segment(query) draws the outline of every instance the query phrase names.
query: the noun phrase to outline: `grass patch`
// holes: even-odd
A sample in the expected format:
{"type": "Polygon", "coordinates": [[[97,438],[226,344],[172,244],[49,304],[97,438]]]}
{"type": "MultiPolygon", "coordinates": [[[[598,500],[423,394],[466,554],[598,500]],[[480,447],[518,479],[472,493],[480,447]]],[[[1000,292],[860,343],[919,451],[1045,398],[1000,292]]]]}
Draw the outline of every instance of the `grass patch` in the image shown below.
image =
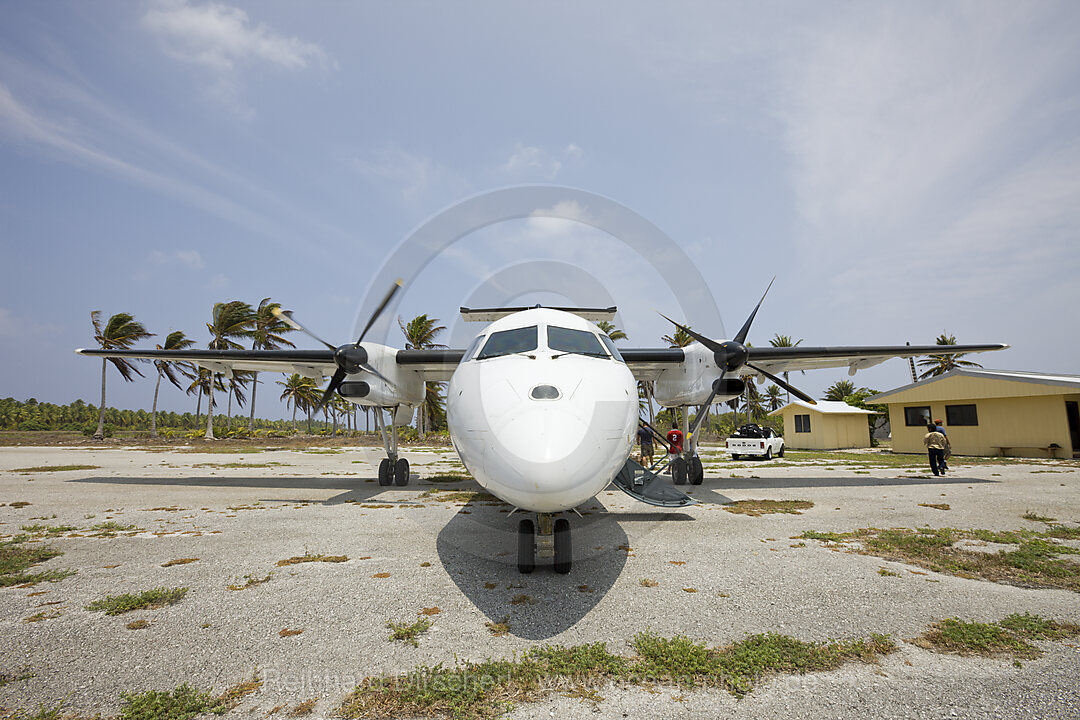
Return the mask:
{"type": "Polygon", "coordinates": [[[30,568],[64,553],[50,546],[37,544],[27,545],[28,535],[23,534],[6,541],[0,541],[0,587],[7,587],[17,585],[35,584],[41,582],[56,582],[74,574],[75,570],[50,570],[33,573],[25,572],[30,568]]]}
{"type": "Polygon", "coordinates": [[[735,514],[743,514],[756,517],[761,515],[779,513],[800,515],[802,510],[810,509],[814,506],[813,502],[802,500],[742,500],[725,504],[722,509],[735,514]]]}
{"type": "Polygon", "coordinates": [[[945,511],[947,511],[951,509],[949,504],[945,503],[919,503],[918,506],[923,507],[930,508],[945,511]]]}
{"type": "Polygon", "coordinates": [[[494,637],[502,637],[507,635],[510,629],[509,614],[501,618],[497,621],[489,621],[485,623],[485,626],[494,637]]]}
{"type": "Polygon", "coordinates": [[[242,584],[237,583],[228,585],[227,589],[231,591],[238,591],[247,589],[251,587],[263,584],[270,581],[272,573],[261,578],[251,575],[245,575],[244,578],[245,582],[242,584]]]}
{"type": "Polygon", "coordinates": [[[443,490],[436,488],[432,488],[421,493],[417,499],[428,499],[443,502],[458,502],[466,504],[479,501],[485,501],[502,502],[499,498],[489,493],[480,491],[461,491],[443,490]]]}
{"type": "Polygon", "coordinates": [[[386,627],[391,629],[390,641],[399,641],[407,643],[414,647],[418,647],[418,637],[430,629],[432,622],[425,616],[419,618],[411,624],[401,623],[397,623],[390,621],[386,622],[386,627]]]}
{"type": "Polygon", "coordinates": [[[459,473],[444,473],[436,475],[422,478],[423,482],[434,483],[455,483],[473,479],[470,475],[459,473]]]}
{"type": "Polygon", "coordinates": [[[763,679],[779,672],[804,672],[832,669],[852,660],[874,662],[881,655],[893,651],[896,647],[886,636],[874,635],[870,639],[824,643],[809,643],[777,634],[755,635],[727,648],[714,649],[681,636],[667,639],[645,631],[634,638],[635,657],[625,657],[611,653],[603,642],[569,647],[555,645],[528,649],[519,659],[460,663],[451,669],[442,665],[421,666],[405,676],[368,678],[349,695],[338,712],[346,718],[421,716],[470,719],[500,717],[514,704],[537,700],[555,691],[577,697],[592,696],[600,685],[612,681],[648,686],[658,683],[721,687],[738,696],[744,695],[763,679]]]}
{"type": "Polygon", "coordinates": [[[94,532],[94,537],[114,537],[120,532],[141,532],[143,529],[133,524],[124,525],[113,521],[105,521],[89,528],[94,532]]]}
{"type": "Polygon", "coordinates": [[[315,697],[298,703],[289,713],[289,717],[299,717],[311,714],[319,698],[315,697]]]}
{"type": "Polygon", "coordinates": [[[1034,659],[1043,653],[1028,640],[1059,640],[1080,633],[1080,627],[1067,623],[1059,623],[1026,613],[1011,615],[996,623],[968,622],[953,618],[938,622],[917,638],[911,641],[914,645],[939,652],[963,655],[978,655],[986,657],[1012,657],[1016,659],[1034,659]]]}
{"type": "Polygon", "coordinates": [[[886,577],[900,577],[900,573],[893,572],[884,567],[882,567],[877,571],[879,575],[886,577]]]}
{"type": "Polygon", "coordinates": [[[290,466],[290,464],[273,461],[268,462],[257,463],[241,462],[219,463],[210,462],[202,463],[196,463],[191,466],[194,469],[262,469],[276,467],[290,466]]]}
{"type": "Polygon", "coordinates": [[[1021,517],[1028,520],[1045,523],[1054,523],[1056,518],[1040,515],[1032,511],[1028,511],[1021,517]]]}
{"type": "Polygon", "coordinates": [[[93,465],[74,464],[70,465],[56,465],[38,466],[12,469],[10,472],[21,473],[30,473],[53,472],[88,470],[99,469],[100,466],[93,465]]]}
{"type": "Polygon", "coordinates": [[[139,619],[141,620],[136,620],[129,623],[125,626],[129,630],[135,630],[144,629],[149,627],[149,622],[144,619],[139,619]]]}
{"type": "Polygon", "coordinates": [[[188,588],[184,587],[170,589],[159,587],[137,594],[126,594],[115,596],[107,596],[102,599],[93,602],[85,608],[92,611],[103,611],[107,615],[117,615],[140,609],[157,609],[178,603],[188,592],[188,588]]]}
{"type": "Polygon", "coordinates": [[[170,567],[178,565],[182,565],[197,562],[200,558],[179,558],[177,559],[171,560],[161,564],[161,567],[170,567]]]}
{"type": "Polygon", "coordinates": [[[200,691],[185,683],[170,691],[162,691],[150,690],[132,693],[121,693],[121,703],[120,720],[186,720],[207,712],[224,712],[225,708],[212,693],[200,691]]]}
{"type": "Polygon", "coordinates": [[[858,544],[851,551],[913,565],[929,570],[971,579],[978,579],[1024,587],[1065,589],[1080,593],[1080,564],[1060,556],[1080,554],[1080,550],[1053,542],[1051,531],[1042,533],[1026,530],[1009,531],[965,530],[950,528],[889,529],[863,528],[851,533],[807,532],[800,537],[831,542],[853,542],[858,544]],[[992,554],[955,546],[960,540],[969,540],[1016,545],[1017,549],[1004,549],[992,554]]]}
{"type": "Polygon", "coordinates": [[[313,554],[306,552],[301,556],[294,556],[290,558],[278,561],[276,565],[280,567],[311,562],[316,562],[339,563],[348,561],[348,557],[344,555],[335,556],[331,556],[323,554],[313,554]]]}

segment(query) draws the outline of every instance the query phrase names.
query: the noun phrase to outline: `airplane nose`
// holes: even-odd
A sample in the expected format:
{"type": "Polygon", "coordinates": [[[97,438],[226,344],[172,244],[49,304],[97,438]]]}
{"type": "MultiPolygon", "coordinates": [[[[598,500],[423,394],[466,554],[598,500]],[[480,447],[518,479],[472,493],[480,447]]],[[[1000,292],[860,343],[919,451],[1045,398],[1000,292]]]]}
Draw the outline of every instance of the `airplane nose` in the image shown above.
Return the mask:
{"type": "Polygon", "coordinates": [[[571,413],[548,408],[532,409],[517,413],[500,426],[491,429],[498,446],[510,457],[530,465],[544,466],[564,461],[576,454],[589,435],[589,427],[582,419],[571,413]]]}

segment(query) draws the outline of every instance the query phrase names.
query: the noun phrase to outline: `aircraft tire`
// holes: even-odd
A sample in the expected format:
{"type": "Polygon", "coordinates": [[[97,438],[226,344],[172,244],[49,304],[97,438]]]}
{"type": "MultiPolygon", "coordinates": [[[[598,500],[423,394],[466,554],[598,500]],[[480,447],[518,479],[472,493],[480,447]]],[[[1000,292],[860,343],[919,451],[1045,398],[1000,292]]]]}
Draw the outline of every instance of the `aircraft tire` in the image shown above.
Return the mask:
{"type": "Polygon", "coordinates": [[[703,481],[703,475],[704,475],[702,462],[699,456],[695,455],[690,462],[689,475],[690,484],[695,485],[701,485],[703,481]]]}
{"type": "Polygon", "coordinates": [[[569,521],[564,518],[557,518],[554,523],[553,531],[554,537],[554,556],[553,568],[556,573],[565,574],[570,572],[572,564],[572,547],[569,521]]]}
{"type": "Polygon", "coordinates": [[[687,461],[681,456],[674,458],[672,465],[672,477],[674,485],[686,485],[688,472],[687,461]]]}
{"type": "Polygon", "coordinates": [[[380,486],[388,486],[392,484],[392,470],[390,462],[388,458],[384,458],[379,465],[378,478],[380,486]]]}
{"type": "Polygon", "coordinates": [[[410,477],[410,470],[408,461],[404,458],[399,458],[394,466],[393,478],[395,485],[400,486],[404,486],[408,485],[410,477]]]}
{"type": "Polygon", "coordinates": [[[517,564],[519,573],[526,574],[532,573],[535,567],[535,530],[533,521],[528,519],[523,519],[519,521],[518,532],[518,559],[517,564]]]}

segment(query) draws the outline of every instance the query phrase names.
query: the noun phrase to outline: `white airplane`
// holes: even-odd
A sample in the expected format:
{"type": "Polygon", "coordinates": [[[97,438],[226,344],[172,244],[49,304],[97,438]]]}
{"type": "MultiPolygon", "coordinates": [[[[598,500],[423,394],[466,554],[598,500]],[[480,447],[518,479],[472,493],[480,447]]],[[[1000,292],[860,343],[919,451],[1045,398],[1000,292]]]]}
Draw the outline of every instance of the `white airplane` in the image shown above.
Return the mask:
{"type": "MultiPolygon", "coordinates": [[[[537,516],[519,520],[518,570],[532,573],[538,556],[552,560],[555,572],[569,573],[573,557],[568,514],[613,483],[639,501],[663,507],[679,507],[695,501],[660,477],[669,468],[674,484],[701,484],[704,475],[694,436],[710,405],[740,396],[747,376],[763,376],[807,402],[814,400],[776,376],[786,371],[847,366],[851,375],[891,358],[979,352],[1008,348],[1005,344],[853,347],[749,347],[744,343],[761,301],[733,339],[717,342],[672,321],[696,340],[683,348],[621,349],[594,323],[613,319],[617,308],[511,308],[479,310],[460,308],[465,320],[490,322],[465,350],[404,350],[362,340],[400,286],[397,282],[355,342],[335,347],[314,335],[282,310],[279,317],[327,346],[325,350],[76,350],[86,356],[186,361],[231,377],[233,370],[293,372],[319,380],[332,377],[323,397],[323,404],[336,392],[351,402],[373,407],[387,456],[378,467],[380,486],[409,484],[409,462],[398,453],[397,428],[410,423],[415,408],[424,402],[426,381],[449,381],[446,407],[450,438],[463,464],[484,489],[520,510],[537,516]],[[629,457],[640,425],[638,381],[654,382],[654,399],[667,408],[701,406],[693,425],[688,424],[689,411],[681,413],[685,443],[680,453],[672,448],[651,468],[644,468],[629,457]]],[[[648,428],[667,447],[664,436],[648,428]]]]}

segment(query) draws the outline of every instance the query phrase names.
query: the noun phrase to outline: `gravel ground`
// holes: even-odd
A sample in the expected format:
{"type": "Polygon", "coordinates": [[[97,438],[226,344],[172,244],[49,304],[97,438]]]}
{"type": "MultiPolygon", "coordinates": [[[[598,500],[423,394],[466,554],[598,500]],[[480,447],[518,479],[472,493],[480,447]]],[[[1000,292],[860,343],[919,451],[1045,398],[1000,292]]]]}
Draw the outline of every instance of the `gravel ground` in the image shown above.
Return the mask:
{"type": "Polygon", "coordinates": [[[418,665],[509,656],[536,644],[607,642],[610,649],[630,655],[629,641],[644,628],[666,636],[682,633],[718,646],[769,630],[811,641],[889,633],[901,647],[877,665],[850,664],[831,672],[769,678],[741,701],[722,691],[604,687],[600,704],[557,695],[511,712],[512,718],[588,717],[1037,718],[1080,718],[1080,651],[1076,641],[1040,644],[1046,655],[1024,663],[940,655],[902,642],[944,617],[991,621],[1019,611],[1080,624],[1079,597],[1068,591],[1030,589],[911,571],[916,568],[790,539],[806,530],[846,531],[862,527],[1044,528],[1020,517],[1030,511],[1071,522],[1080,521],[1080,468],[1070,462],[963,466],[959,457],[947,478],[922,477],[900,468],[864,470],[714,460],[704,484],[693,492],[702,504],[669,514],[616,492],[604,492],[573,519],[575,565],[566,577],[544,568],[522,577],[514,569],[515,523],[502,503],[440,502],[421,494],[432,489],[475,490],[473,482],[428,484],[423,478],[461,467],[443,448],[406,450],[415,475],[409,487],[385,489],[373,482],[380,449],[358,448],[337,452],[272,451],[226,454],[121,449],[0,447],[0,534],[12,536],[29,523],[80,527],[49,542],[65,552],[37,569],[72,568],[78,573],[59,582],[0,590],[0,673],[32,672],[33,677],[0,685],[0,707],[10,711],[63,701],[66,710],[89,715],[118,713],[121,692],[174,687],[183,682],[219,691],[259,671],[265,685],[230,714],[252,715],[318,697],[313,717],[331,717],[349,690],[364,676],[402,673],[418,665]],[[179,605],[110,617],[84,608],[96,598],[160,586],[191,589],[179,605]],[[800,515],[733,516],[721,504],[740,499],[804,499],[816,505],[800,515]],[[387,620],[411,621],[424,607],[440,609],[418,647],[388,641],[387,620]],[[278,561],[307,552],[349,556],[347,562],[277,566],[278,561]],[[85,529],[108,520],[142,530],[113,537],[90,537],[85,529]],[[18,473],[15,468],[73,464],[100,466],[94,470],[18,473]],[[494,638],[484,624],[509,617],[510,635],[494,638]],[[269,575],[270,581],[237,592],[226,586],[269,575]],[[35,623],[24,619],[42,611],[61,614],[35,623]],[[949,511],[921,507],[919,503],[949,503],[949,511]],[[128,630],[129,621],[147,619],[146,629],[128,630]],[[161,567],[176,558],[199,558],[188,564],[161,567]],[[304,632],[282,638],[285,627],[304,632]]]}

